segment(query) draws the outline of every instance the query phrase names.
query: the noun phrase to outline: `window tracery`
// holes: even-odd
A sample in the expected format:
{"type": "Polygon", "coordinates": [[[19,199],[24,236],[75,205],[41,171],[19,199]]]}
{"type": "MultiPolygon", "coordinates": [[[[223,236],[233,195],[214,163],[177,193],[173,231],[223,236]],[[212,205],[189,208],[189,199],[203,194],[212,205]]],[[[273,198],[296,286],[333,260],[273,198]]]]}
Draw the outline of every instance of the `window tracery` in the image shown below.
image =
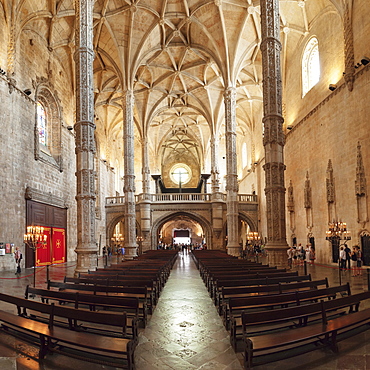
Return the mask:
{"type": "Polygon", "coordinates": [[[61,111],[58,100],[55,93],[52,93],[48,83],[42,81],[37,88],[35,96],[36,101],[35,138],[35,159],[56,167],[62,172],[63,171],[61,149],[61,128],[62,126],[61,111]]]}

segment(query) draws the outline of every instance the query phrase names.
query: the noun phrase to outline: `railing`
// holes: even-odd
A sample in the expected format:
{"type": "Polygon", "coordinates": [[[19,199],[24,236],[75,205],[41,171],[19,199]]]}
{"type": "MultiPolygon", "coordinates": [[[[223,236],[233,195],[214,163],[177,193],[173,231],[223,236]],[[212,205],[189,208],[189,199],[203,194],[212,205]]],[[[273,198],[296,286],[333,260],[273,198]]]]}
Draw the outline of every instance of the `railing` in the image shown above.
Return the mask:
{"type": "MultiPolygon", "coordinates": [[[[144,201],[157,202],[211,202],[213,198],[211,193],[163,193],[159,194],[141,194],[135,195],[135,199],[136,203],[144,201]]],[[[257,203],[257,195],[253,194],[238,194],[238,201],[242,203],[257,203]]],[[[123,205],[125,201],[125,196],[120,196],[116,197],[106,197],[106,206],[115,205],[123,205]]],[[[218,193],[216,197],[220,201],[226,202],[227,198],[226,194],[222,193],[218,193]]]]}
{"type": "Polygon", "coordinates": [[[257,195],[253,194],[238,194],[238,201],[240,202],[253,203],[251,202],[257,203],[258,199],[257,200],[257,195]]]}
{"type": "Polygon", "coordinates": [[[124,204],[125,200],[124,202],[125,197],[123,196],[119,196],[117,197],[106,197],[106,205],[111,205],[124,204]]]}

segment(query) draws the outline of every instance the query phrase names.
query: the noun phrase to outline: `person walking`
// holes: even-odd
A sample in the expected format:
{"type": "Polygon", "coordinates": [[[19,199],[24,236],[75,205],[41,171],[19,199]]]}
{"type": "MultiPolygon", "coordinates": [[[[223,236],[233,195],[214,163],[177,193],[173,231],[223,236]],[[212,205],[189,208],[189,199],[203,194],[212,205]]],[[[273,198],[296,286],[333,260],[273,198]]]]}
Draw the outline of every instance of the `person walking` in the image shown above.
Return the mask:
{"type": "Polygon", "coordinates": [[[362,252],[359,246],[356,247],[357,261],[357,275],[361,276],[362,274],[362,252]]]}
{"type": "Polygon", "coordinates": [[[351,257],[350,259],[351,254],[351,250],[346,243],[344,246],[344,250],[346,254],[346,262],[348,265],[348,270],[352,269],[351,268],[351,257]]]}
{"type": "Polygon", "coordinates": [[[310,264],[312,264],[313,265],[316,258],[315,249],[313,246],[310,246],[310,256],[309,254],[310,264]]]}
{"type": "Polygon", "coordinates": [[[288,266],[291,270],[292,266],[292,263],[294,254],[294,250],[292,246],[291,245],[287,251],[288,259],[288,266]]]}
{"type": "Polygon", "coordinates": [[[22,254],[18,247],[16,247],[14,254],[14,256],[16,264],[16,273],[14,274],[20,274],[21,272],[21,266],[20,266],[22,258],[22,254]]]}
{"type": "Polygon", "coordinates": [[[340,269],[343,271],[347,270],[346,269],[346,253],[343,246],[342,247],[341,245],[339,254],[340,262],[340,269]]]}

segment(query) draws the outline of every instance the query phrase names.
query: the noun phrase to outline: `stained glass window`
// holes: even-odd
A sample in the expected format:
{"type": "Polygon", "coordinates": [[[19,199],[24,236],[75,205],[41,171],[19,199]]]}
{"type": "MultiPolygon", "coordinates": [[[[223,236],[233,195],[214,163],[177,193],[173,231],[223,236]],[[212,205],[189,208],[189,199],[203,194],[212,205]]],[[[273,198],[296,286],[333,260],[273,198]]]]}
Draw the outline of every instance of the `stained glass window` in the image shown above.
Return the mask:
{"type": "Polygon", "coordinates": [[[39,102],[37,102],[37,124],[39,135],[39,143],[44,145],[45,147],[47,144],[47,120],[46,111],[43,105],[39,102]]]}
{"type": "Polygon", "coordinates": [[[307,44],[303,54],[302,63],[302,97],[304,97],[310,89],[318,83],[320,78],[320,64],[319,53],[318,42],[317,38],[313,37],[307,44]]]}

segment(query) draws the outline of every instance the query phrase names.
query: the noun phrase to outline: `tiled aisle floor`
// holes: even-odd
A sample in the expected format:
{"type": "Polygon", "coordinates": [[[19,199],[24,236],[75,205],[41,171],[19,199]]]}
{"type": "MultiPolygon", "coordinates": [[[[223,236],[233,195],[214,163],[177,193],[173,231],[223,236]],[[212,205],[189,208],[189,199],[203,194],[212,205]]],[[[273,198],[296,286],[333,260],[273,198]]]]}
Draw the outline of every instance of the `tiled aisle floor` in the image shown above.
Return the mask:
{"type": "MultiPolygon", "coordinates": [[[[196,369],[209,370],[242,369],[242,358],[239,352],[236,356],[229,344],[229,338],[195,266],[189,255],[180,255],[163,290],[157,306],[145,330],[141,330],[138,348],[135,353],[137,370],[191,370],[196,369]]],[[[339,354],[335,355],[327,351],[320,350],[290,359],[259,367],[258,370],[309,370],[314,369],[337,370],[370,370],[370,331],[339,343],[339,354]]],[[[0,337],[0,370],[86,370],[113,369],[105,366],[79,361],[56,354],[48,356],[41,364],[36,361],[37,349],[1,332],[0,337]]],[[[0,292],[23,296],[27,284],[33,284],[33,269],[22,270],[20,279],[10,272],[0,272],[0,292]]],[[[339,285],[339,275],[336,266],[307,266],[308,273],[312,273],[313,279],[328,277],[330,286],[339,285]]],[[[350,282],[353,293],[369,289],[365,270],[363,277],[352,277],[348,271],[341,276],[342,283],[350,282]]],[[[76,265],[72,262],[64,265],[50,267],[50,279],[61,281],[65,275],[72,276],[76,265]]],[[[37,269],[36,286],[44,288],[46,279],[46,269],[37,269]]],[[[293,267],[303,274],[303,267],[293,267]]],[[[5,305],[0,303],[0,309],[9,309],[5,305]]]]}
{"type": "Polygon", "coordinates": [[[189,254],[180,255],[162,293],[158,304],[146,329],[142,334],[136,352],[136,359],[137,369],[144,370],[178,370],[213,369],[222,370],[243,369],[230,344],[229,337],[217,312],[196,267],[189,254]]]}

